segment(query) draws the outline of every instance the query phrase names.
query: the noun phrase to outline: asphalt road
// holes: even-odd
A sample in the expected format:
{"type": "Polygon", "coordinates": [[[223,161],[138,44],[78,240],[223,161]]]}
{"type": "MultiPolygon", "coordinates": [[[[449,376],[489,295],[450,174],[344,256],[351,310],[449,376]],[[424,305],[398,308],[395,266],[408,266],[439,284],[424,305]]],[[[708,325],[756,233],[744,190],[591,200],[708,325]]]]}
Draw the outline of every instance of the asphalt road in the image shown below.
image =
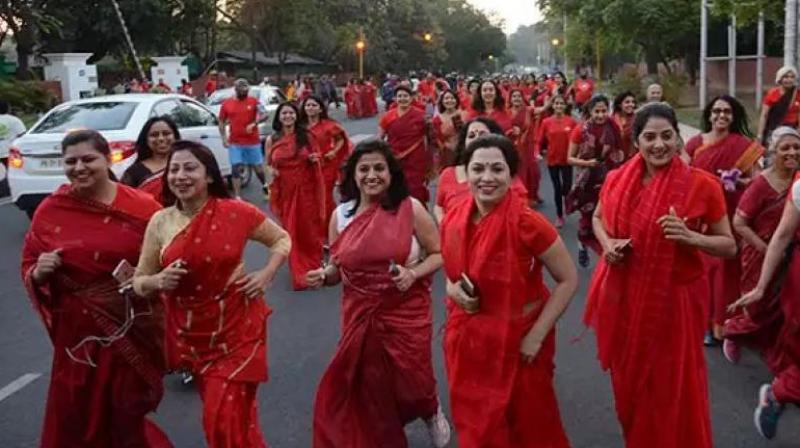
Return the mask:
{"type": "MultiPolygon", "coordinates": [[[[333,353],[339,336],[340,291],[337,287],[321,291],[291,292],[288,271],[284,268],[266,298],[275,313],[269,318],[269,361],[271,380],[259,389],[259,411],[262,428],[271,447],[310,447],[313,402],[317,384],[333,353]]],[[[20,280],[19,263],[22,242],[29,223],[24,214],[11,205],[0,206],[0,357],[0,448],[37,447],[42,422],[52,351],[42,326],[29,305],[20,280]]],[[[577,342],[573,341],[584,332],[580,320],[584,306],[586,286],[591,274],[590,270],[580,270],[581,285],[579,292],[559,325],[556,382],[562,417],[573,446],[578,448],[623,446],[614,410],[609,380],[596,361],[594,339],[590,332],[577,342]]],[[[715,446],[727,448],[781,448],[800,447],[800,413],[796,407],[789,408],[782,418],[777,439],[768,443],[758,436],[752,424],[752,413],[759,384],[770,380],[769,373],[755,355],[746,352],[740,365],[732,366],[725,361],[717,348],[706,352],[708,358],[715,446]]],[[[167,377],[167,393],[155,417],[177,447],[205,447],[201,424],[201,406],[196,391],[181,385],[177,377],[167,377]]],[[[435,337],[433,353],[441,400],[447,412],[447,396],[440,337],[435,337]]],[[[435,334],[444,322],[443,284],[440,274],[434,284],[435,334]]],[[[377,119],[344,122],[349,134],[361,138],[376,132],[377,119]]],[[[423,423],[415,422],[407,427],[411,447],[429,447],[423,423]]],[[[576,218],[571,216],[561,233],[573,253],[575,249],[576,218]]],[[[246,252],[246,265],[253,267],[264,263],[265,250],[250,246],[246,252]]],[[[550,179],[544,179],[541,192],[547,203],[540,211],[553,219],[550,179]]],[[[255,185],[251,186],[245,197],[266,208],[255,185]]]]}

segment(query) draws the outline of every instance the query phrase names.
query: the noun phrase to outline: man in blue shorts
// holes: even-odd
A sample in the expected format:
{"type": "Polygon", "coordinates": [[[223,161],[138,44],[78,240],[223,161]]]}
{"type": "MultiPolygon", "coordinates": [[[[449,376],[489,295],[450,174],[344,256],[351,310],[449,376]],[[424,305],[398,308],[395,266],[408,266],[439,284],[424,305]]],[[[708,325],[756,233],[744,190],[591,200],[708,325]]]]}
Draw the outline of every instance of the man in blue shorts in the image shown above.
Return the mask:
{"type": "Polygon", "coordinates": [[[262,185],[265,185],[264,160],[264,155],[257,124],[266,119],[266,112],[262,104],[255,98],[249,96],[249,82],[244,79],[237,79],[234,84],[236,96],[225,100],[222,104],[219,115],[220,132],[224,145],[229,149],[229,156],[232,167],[232,180],[235,197],[239,198],[241,194],[241,176],[244,169],[249,165],[253,168],[262,185]],[[227,125],[229,125],[229,132],[226,132],[227,125]]]}

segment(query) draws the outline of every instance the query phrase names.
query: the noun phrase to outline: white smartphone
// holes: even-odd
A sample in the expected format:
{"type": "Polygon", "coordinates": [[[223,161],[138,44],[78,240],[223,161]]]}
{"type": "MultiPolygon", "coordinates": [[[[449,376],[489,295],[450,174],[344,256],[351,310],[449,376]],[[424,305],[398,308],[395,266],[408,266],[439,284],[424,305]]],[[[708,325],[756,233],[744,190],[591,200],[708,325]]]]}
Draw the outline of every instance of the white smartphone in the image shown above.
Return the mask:
{"type": "Polygon", "coordinates": [[[124,284],[128,282],[133,278],[135,271],[135,267],[129,263],[126,259],[122,259],[116,267],[112,273],[112,275],[120,284],[124,284]]]}

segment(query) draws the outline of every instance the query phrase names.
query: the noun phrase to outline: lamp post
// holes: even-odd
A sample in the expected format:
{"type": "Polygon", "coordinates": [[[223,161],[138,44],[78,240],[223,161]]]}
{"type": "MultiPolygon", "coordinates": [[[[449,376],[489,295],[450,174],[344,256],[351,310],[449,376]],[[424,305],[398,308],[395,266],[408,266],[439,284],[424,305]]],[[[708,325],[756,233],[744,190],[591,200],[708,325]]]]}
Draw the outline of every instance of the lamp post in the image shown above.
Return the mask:
{"type": "Polygon", "coordinates": [[[356,43],[356,48],[358,55],[358,61],[359,79],[364,79],[364,52],[366,45],[364,39],[363,31],[362,29],[359,39],[356,43]]]}
{"type": "Polygon", "coordinates": [[[554,37],[551,41],[554,50],[553,52],[554,58],[553,56],[553,61],[557,66],[558,60],[557,49],[561,43],[559,39],[554,37]]]}

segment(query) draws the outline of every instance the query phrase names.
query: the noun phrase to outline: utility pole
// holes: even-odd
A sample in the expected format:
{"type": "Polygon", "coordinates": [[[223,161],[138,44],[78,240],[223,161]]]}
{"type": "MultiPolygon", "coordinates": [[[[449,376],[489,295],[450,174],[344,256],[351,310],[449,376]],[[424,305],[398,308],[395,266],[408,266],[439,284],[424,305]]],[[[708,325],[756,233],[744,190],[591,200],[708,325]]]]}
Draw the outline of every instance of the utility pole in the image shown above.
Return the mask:
{"type": "Polygon", "coordinates": [[[707,101],[707,64],[708,42],[708,7],[707,0],[701,0],[701,27],[700,60],[699,89],[699,102],[698,106],[701,110],[704,108],[707,101]]]}
{"type": "Polygon", "coordinates": [[[797,43],[798,33],[798,0],[786,0],[785,9],[785,24],[784,47],[784,65],[793,66],[797,66],[798,41],[797,43]]]}

